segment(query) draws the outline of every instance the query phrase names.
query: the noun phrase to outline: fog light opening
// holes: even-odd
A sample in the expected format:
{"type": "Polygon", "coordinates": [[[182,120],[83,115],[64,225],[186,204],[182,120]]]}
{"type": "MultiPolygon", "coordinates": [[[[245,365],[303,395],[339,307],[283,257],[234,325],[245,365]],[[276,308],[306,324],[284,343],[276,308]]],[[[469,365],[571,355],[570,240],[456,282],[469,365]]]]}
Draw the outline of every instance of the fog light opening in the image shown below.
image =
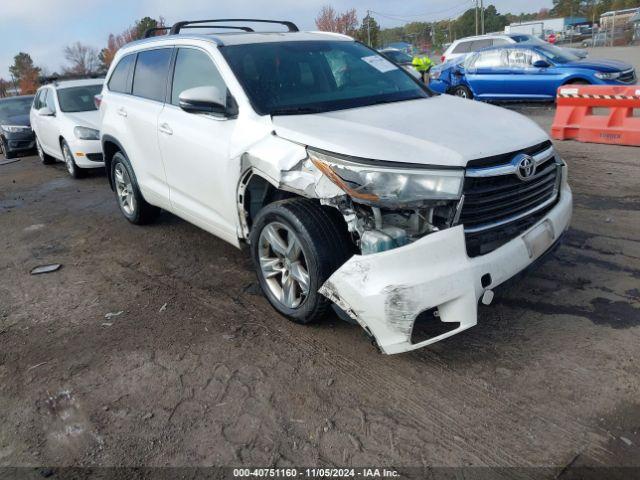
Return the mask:
{"type": "Polygon", "coordinates": [[[416,318],[413,326],[411,338],[411,343],[416,344],[444,334],[459,328],[460,324],[459,322],[444,322],[440,320],[439,312],[437,307],[421,312],[416,318]]]}

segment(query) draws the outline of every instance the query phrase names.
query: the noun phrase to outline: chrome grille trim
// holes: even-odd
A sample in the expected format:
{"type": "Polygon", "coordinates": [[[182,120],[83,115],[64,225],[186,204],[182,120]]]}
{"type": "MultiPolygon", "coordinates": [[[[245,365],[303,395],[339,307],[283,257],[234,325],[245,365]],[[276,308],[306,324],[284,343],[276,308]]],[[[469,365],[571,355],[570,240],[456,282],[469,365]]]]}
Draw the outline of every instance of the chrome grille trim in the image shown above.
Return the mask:
{"type": "MultiPolygon", "coordinates": [[[[468,177],[472,177],[476,178],[481,177],[490,177],[504,175],[515,174],[517,169],[517,157],[516,157],[509,163],[490,167],[478,168],[471,168],[467,169],[465,175],[468,177]]],[[[553,146],[532,156],[537,167],[555,156],[555,151],[553,146]]]]}

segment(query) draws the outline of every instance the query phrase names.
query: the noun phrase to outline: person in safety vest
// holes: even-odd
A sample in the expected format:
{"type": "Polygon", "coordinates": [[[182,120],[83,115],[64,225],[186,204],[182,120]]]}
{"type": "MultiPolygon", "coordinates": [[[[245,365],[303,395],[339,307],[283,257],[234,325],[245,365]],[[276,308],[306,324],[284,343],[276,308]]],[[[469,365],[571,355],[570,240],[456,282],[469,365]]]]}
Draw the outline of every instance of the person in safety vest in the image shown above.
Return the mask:
{"type": "Polygon", "coordinates": [[[421,75],[423,82],[427,83],[428,79],[428,73],[433,65],[433,63],[429,57],[425,55],[421,56],[415,56],[413,59],[412,64],[421,75]]]}

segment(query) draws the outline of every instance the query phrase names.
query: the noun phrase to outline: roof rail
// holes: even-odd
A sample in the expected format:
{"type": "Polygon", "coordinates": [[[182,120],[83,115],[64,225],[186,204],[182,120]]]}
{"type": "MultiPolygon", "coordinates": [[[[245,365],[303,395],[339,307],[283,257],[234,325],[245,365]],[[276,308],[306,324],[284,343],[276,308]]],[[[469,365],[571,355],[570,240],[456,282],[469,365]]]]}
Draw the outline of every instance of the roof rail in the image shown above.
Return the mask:
{"type": "Polygon", "coordinates": [[[298,32],[299,30],[297,26],[293,22],[287,21],[283,21],[259,19],[214,19],[210,20],[184,21],[175,23],[171,28],[169,33],[170,35],[177,34],[182,30],[180,29],[196,24],[216,23],[227,22],[242,22],[261,23],[280,24],[286,26],[289,32],[298,32]]]}
{"type": "MultiPolygon", "coordinates": [[[[225,29],[240,30],[246,32],[254,32],[253,28],[247,27],[237,26],[215,25],[193,25],[182,27],[185,28],[208,28],[225,29]]],[[[143,38],[148,38],[152,37],[155,32],[160,31],[168,31],[173,27],[156,27],[154,28],[150,28],[145,31],[143,38]]]]}

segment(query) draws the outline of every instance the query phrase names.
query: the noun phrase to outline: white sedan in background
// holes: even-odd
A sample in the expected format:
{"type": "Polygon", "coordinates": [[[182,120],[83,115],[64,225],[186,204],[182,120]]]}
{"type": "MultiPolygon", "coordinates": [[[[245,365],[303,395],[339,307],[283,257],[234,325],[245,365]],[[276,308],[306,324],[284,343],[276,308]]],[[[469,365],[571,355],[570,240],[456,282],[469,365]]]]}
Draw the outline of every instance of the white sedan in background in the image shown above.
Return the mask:
{"type": "Polygon", "coordinates": [[[40,158],[44,164],[51,164],[59,160],[65,162],[70,175],[75,178],[81,177],[86,169],[104,167],[100,141],[99,126],[99,114],[93,98],[102,91],[103,79],[89,79],[57,82],[40,87],[35,97],[30,114],[31,124],[36,136],[36,145],[40,158]]]}

